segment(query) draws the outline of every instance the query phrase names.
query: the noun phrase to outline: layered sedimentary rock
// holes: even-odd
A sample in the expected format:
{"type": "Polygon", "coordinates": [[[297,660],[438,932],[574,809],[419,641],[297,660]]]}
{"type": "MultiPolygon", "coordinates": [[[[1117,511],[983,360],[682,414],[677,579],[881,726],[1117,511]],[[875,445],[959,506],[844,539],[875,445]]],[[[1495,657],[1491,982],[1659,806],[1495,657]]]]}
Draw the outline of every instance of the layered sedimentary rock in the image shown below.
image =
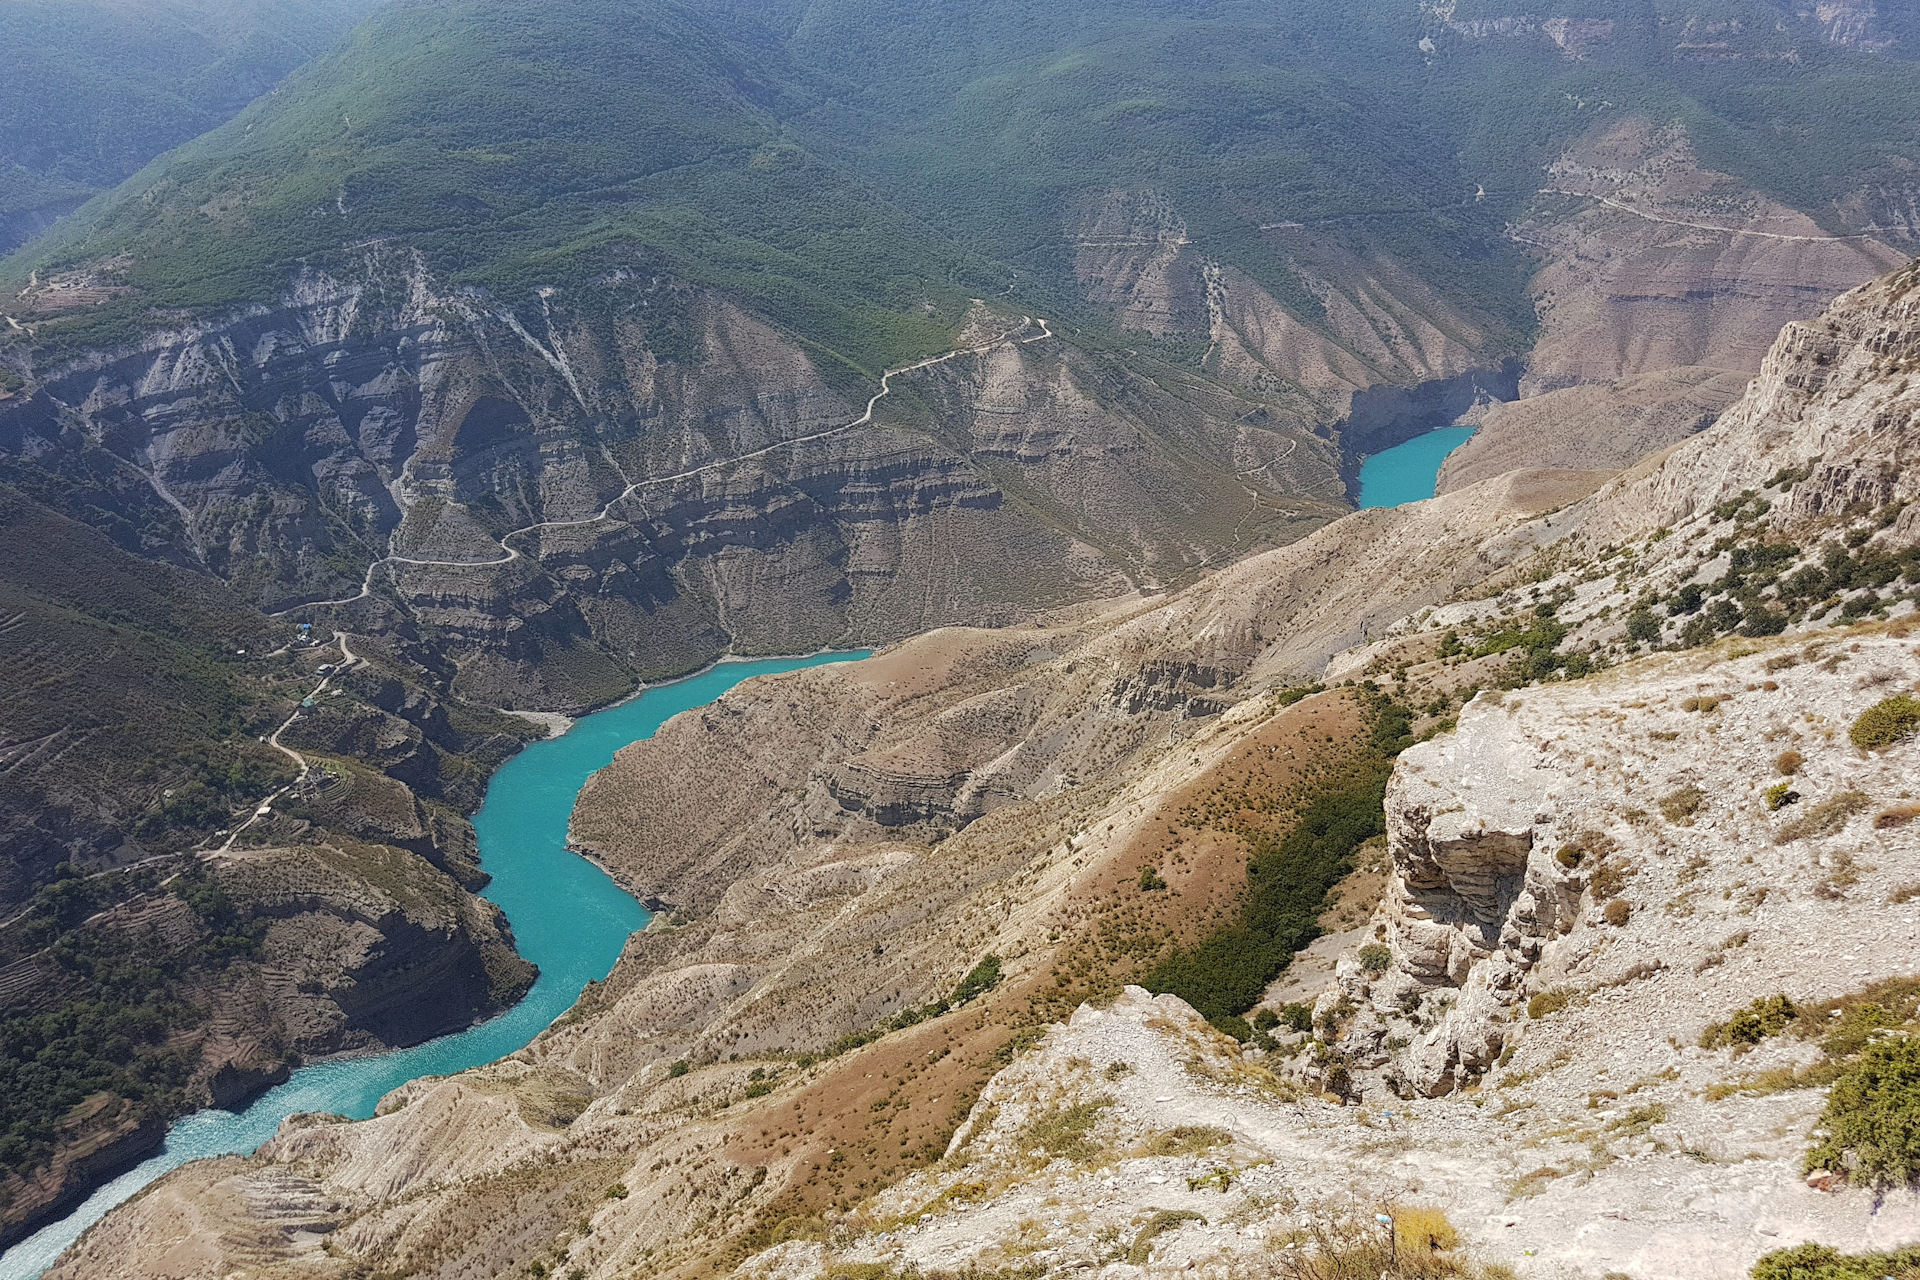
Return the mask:
{"type": "Polygon", "coordinates": [[[1541,323],[1523,390],[1530,394],[1583,383],[1606,383],[1659,370],[1701,365],[1735,372],[1755,370],[1784,323],[1813,316],[1834,296],[1904,263],[1909,255],[1876,233],[1835,236],[1809,217],[1702,165],[1684,128],[1635,118],[1604,126],[1547,169],[1536,208],[1515,227],[1514,235],[1543,260],[1530,285],[1541,323]]]}
{"type": "MultiPolygon", "coordinates": [[[[177,892],[179,881],[125,898],[60,941],[69,956],[132,954],[170,978],[170,995],[189,1004],[194,1016],[177,1020],[167,1047],[182,1058],[181,1100],[188,1106],[240,1107],[303,1060],[328,1054],[416,1044],[495,1014],[520,999],[534,978],[533,966],[517,957],[502,916],[422,858],[400,849],[375,846],[307,845],[236,850],[193,866],[192,892],[177,892]]],[[[171,1116],[164,1100],[130,1101],[102,1093],[66,1122],[51,1159],[8,1173],[0,1239],[16,1240],[38,1221],[73,1208],[101,1181],[158,1149],[171,1116]]],[[[41,950],[0,969],[0,1012],[13,1017],[63,1012],[86,1000],[124,1000],[109,974],[86,978],[60,957],[41,950]]]]}
{"type": "Polygon", "coordinates": [[[1337,457],[1273,398],[1077,350],[1034,323],[982,311],[966,324],[959,353],[896,376],[864,415],[871,387],[822,369],[791,337],[713,293],[619,271],[578,289],[544,291],[535,316],[441,286],[416,263],[376,252],[343,274],[306,273],[278,303],[36,367],[32,395],[0,416],[0,445],[18,467],[96,452],[117,458],[123,484],[96,500],[144,527],[142,550],[212,569],[265,609],[339,618],[364,631],[416,626],[460,663],[464,688],[491,701],[575,708],[607,700],[644,676],[686,669],[726,649],[785,651],[899,636],[951,622],[1001,623],[1056,604],[1180,577],[1213,560],[1301,533],[1338,511],[1337,457]]]}

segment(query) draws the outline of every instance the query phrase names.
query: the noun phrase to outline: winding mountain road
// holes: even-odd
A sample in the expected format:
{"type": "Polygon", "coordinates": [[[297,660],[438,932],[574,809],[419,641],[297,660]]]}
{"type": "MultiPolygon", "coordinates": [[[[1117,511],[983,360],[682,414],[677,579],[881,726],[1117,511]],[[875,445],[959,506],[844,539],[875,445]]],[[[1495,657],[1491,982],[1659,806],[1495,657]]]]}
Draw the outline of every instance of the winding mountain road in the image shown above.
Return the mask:
{"type": "Polygon", "coordinates": [[[1542,188],[1536,193],[1590,199],[1615,210],[1652,222],[1689,228],[1733,236],[1808,243],[1874,240],[1873,232],[1890,229],[1873,227],[1861,233],[1842,235],[1813,235],[1770,232],[1703,223],[1663,216],[1640,209],[1606,196],[1554,188],[1542,188]]]}
{"type": "Polygon", "coordinates": [[[509,540],[540,529],[578,527],[608,521],[612,507],[632,497],[647,487],[674,482],[742,463],[787,448],[826,439],[871,423],[877,404],[891,394],[893,378],[948,362],[961,356],[985,352],[1011,340],[1019,346],[1055,337],[1045,318],[1023,317],[1020,323],[981,345],[953,349],[943,354],[884,371],[879,389],[869,400],[861,416],[849,422],[808,435],[781,440],[752,452],[719,459],[676,473],[634,481],[593,515],[581,519],[540,521],[509,531],[498,538],[504,555],[490,560],[441,560],[416,558],[392,553],[369,564],[360,591],[351,597],[309,602],[276,612],[270,616],[282,617],[312,609],[353,603],[370,596],[375,575],[382,567],[395,564],[455,568],[500,566],[524,557],[509,540]],[[1021,338],[1013,337],[1036,324],[1042,329],[1039,334],[1021,338]]]}
{"type": "MultiPolygon", "coordinates": [[[[281,735],[299,716],[301,707],[296,707],[292,714],[265,740],[266,744],[290,758],[300,770],[296,779],[273,792],[257,805],[245,821],[234,827],[215,853],[227,853],[242,832],[270,814],[273,805],[279,798],[305,781],[312,772],[312,766],[305,756],[280,742],[281,735]]],[[[327,691],[333,680],[358,665],[361,659],[351,653],[346,632],[334,631],[333,638],[342,655],[342,661],[304,698],[303,703],[311,702],[327,691]]]]}

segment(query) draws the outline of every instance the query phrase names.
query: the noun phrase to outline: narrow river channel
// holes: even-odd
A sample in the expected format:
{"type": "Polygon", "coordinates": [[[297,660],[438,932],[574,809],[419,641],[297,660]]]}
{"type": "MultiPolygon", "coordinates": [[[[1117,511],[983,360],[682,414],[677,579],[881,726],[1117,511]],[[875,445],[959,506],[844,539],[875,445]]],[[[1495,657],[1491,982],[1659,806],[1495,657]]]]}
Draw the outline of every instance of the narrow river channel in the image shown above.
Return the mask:
{"type": "Polygon", "coordinates": [[[98,1190],[81,1207],[0,1254],[0,1280],[35,1280],[87,1227],[163,1174],[193,1159],[251,1151],[274,1134],[283,1118],[299,1112],[325,1112],[366,1119],[384,1094],[417,1077],[448,1074],[498,1059],[523,1047],[573,1004],[587,983],[607,976],[630,934],[646,924],[649,914],[598,867],[568,850],[566,839],[572,808],[580,788],[626,744],[649,737],[674,714],[712,702],[739,682],[755,676],[862,658],[863,651],[778,659],[723,662],[691,678],[650,688],[628,701],[580,720],[565,735],[532,744],[499,769],[474,820],[483,868],[494,878],[481,895],[498,904],[509,920],[520,953],[540,967],[540,977],[516,1007],[484,1024],[404,1050],[315,1064],[296,1071],[288,1082],[261,1095],[244,1112],[206,1110],[176,1121],[161,1152],[98,1190]]]}

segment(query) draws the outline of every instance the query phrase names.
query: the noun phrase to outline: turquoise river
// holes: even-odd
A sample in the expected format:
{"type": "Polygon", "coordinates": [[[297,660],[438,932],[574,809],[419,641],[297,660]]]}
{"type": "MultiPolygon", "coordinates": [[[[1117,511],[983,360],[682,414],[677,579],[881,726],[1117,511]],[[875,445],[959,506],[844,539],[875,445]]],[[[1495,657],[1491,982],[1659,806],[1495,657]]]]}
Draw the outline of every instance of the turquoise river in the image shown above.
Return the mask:
{"type": "Polygon", "coordinates": [[[861,658],[865,651],[796,658],[724,662],[688,679],[649,688],[627,702],[579,720],[565,735],[532,744],[498,770],[475,821],[483,867],[494,877],[483,893],[506,913],[520,953],[539,966],[540,975],[525,1000],[490,1022],[409,1049],[307,1065],[239,1113],[206,1109],[174,1124],[161,1152],[95,1192],[81,1207],[0,1255],[0,1280],[35,1280],[90,1224],[166,1172],[196,1158],[250,1151],[273,1135],[283,1118],[299,1112],[327,1112],[361,1119],[372,1115],[380,1097],[414,1078],[455,1072],[500,1058],[521,1048],[573,1004],[587,983],[607,976],[631,932],[645,926],[649,914],[596,866],[568,850],[565,836],[579,788],[624,745],[650,736],[674,714],[712,702],[737,683],[754,676],[861,658]]]}
{"type": "Polygon", "coordinates": [[[1438,472],[1446,457],[1473,434],[1472,427],[1454,426],[1429,431],[1367,458],[1362,465],[1359,475],[1359,506],[1363,508],[1399,506],[1435,496],[1438,472]]]}

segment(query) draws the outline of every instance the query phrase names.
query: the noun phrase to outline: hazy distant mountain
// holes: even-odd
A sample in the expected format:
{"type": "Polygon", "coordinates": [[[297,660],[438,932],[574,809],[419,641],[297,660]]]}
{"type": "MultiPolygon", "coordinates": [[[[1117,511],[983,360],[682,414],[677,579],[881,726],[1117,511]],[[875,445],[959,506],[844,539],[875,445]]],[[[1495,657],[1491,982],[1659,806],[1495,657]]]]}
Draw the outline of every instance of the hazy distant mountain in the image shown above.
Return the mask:
{"type": "Polygon", "coordinates": [[[173,0],[152,4],[113,0],[7,0],[0,4],[0,252],[12,249],[91,196],[123,180],[161,152],[212,128],[328,45],[369,12],[378,0],[173,0]]]}

